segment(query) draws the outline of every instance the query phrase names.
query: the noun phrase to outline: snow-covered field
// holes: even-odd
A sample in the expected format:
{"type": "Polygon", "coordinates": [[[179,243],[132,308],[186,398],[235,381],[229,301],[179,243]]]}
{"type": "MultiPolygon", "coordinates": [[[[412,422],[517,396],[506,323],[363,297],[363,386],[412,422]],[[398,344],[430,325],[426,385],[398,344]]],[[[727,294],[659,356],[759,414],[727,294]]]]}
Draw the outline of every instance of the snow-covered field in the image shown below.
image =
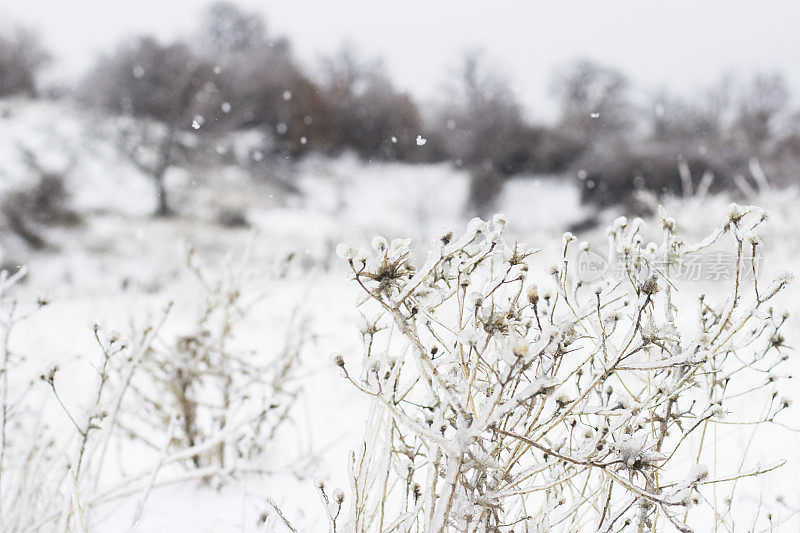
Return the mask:
{"type": "MultiPolygon", "coordinates": [[[[80,440],[48,386],[38,378],[50,365],[60,366],[55,382],[64,405],[78,419],[92,407],[95,371],[103,356],[94,337],[94,323],[105,340],[114,331],[132,345],[145,326],[157,322],[168,302],[175,302],[153,345],[169,352],[176,338],[193,332],[204,301],[203,290],[186,266],[187,249],[193,249],[201,270],[212,280],[221,279],[248,254],[249,290],[264,293],[237,322],[231,344],[265,361],[279,353],[296,316],[307,320],[307,336],[292,382],[299,392],[288,419],[258,461],[259,474],[224,473],[192,480],[177,463],[156,468],[163,455],[143,444],[116,438],[98,482],[78,486],[79,497],[88,502],[126,477],[143,474],[127,494],[87,510],[88,531],[142,531],[209,532],[280,530],[284,527],[266,502],[271,497],[300,531],[325,531],[327,524],[315,480],[347,490],[347,456],[361,444],[370,402],[343,379],[329,361],[330,353],[340,353],[351,368],[359,368],[361,357],[359,290],[334,248],[343,241],[367,247],[373,235],[413,238],[420,263],[431,240],[445,227],[459,234],[467,223],[464,211],[468,186],[466,174],[447,165],[365,164],[347,156],[334,160],[311,158],[298,164],[299,195],[287,195],[267,182],[252,182],[234,167],[172,169],[166,179],[181,214],[167,219],[151,219],[154,202],[150,180],[118,154],[111,121],[56,103],[0,102],[0,193],[30,179],[19,148],[35,153],[41,166],[55,171],[66,170],[73,205],[85,219],[78,227],[48,229],[49,248],[24,254],[28,275],[12,292],[21,309],[33,308],[38,297],[50,302],[16,325],[8,344],[13,357],[12,395],[24,394],[26,404],[40,407],[43,420],[65,435],[53,464],[67,465],[80,440]],[[213,213],[220,204],[242,207],[251,228],[220,226],[213,213]]],[[[736,526],[737,531],[768,530],[770,512],[775,531],[796,531],[800,525],[795,509],[800,509],[800,434],[783,426],[764,425],[751,438],[752,430],[717,434],[720,472],[737,471],[740,450],[748,449],[744,470],[786,459],[786,465],[766,477],[741,481],[734,504],[743,515],[759,516],[758,521],[736,526]]],[[[508,235],[542,251],[531,258],[531,277],[546,286],[550,267],[558,263],[562,234],[592,214],[600,224],[577,237],[601,249],[606,245],[606,228],[620,212],[593,213],[580,204],[577,189],[568,180],[533,175],[508,182],[497,208],[509,218],[508,235]]],[[[763,278],[800,266],[800,198],[795,190],[763,191],[753,200],[771,215],[761,233],[763,278]]],[[[666,200],[665,207],[688,242],[699,241],[720,223],[732,198],[719,197],[666,200]]],[[[690,318],[696,308],[693,297],[701,291],[718,296],[729,292],[732,281],[728,278],[687,284],[686,293],[677,292],[678,308],[690,318]]],[[[774,304],[790,311],[786,344],[796,347],[800,328],[800,289],[793,285],[774,304]]],[[[3,262],[20,255],[21,243],[4,234],[3,262]]],[[[779,418],[788,428],[800,428],[796,403],[779,418]]],[[[778,382],[779,393],[800,402],[800,393],[788,381],[778,382]]],[[[800,371],[792,351],[785,374],[800,371]]],[[[60,485],[61,497],[70,502],[69,484],[60,485]]],[[[55,530],[43,514],[41,531],[55,530]]],[[[3,480],[3,491],[10,492],[10,481],[3,480]]]]}

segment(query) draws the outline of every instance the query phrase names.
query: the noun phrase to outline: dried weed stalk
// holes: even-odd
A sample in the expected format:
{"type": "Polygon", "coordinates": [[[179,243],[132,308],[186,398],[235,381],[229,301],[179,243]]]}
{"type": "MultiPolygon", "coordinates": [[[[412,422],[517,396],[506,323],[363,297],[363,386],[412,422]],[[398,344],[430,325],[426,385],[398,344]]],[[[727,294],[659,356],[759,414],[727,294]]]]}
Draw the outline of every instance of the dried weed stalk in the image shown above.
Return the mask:
{"type": "Polygon", "coordinates": [[[142,370],[133,384],[134,394],[130,399],[141,407],[128,409],[128,426],[137,429],[130,432],[155,449],[161,447],[158,437],[171,428],[172,447],[188,449],[221,435],[226,435],[215,446],[186,458],[192,468],[216,467],[228,472],[241,469],[237,465],[252,469],[254,464],[263,462],[265,452],[279,428],[288,422],[300,390],[297,374],[301,353],[309,337],[307,321],[297,309],[291,315],[283,345],[266,353],[260,349],[245,348],[238,336],[238,327],[252,308],[262,297],[246,256],[239,265],[229,262],[222,278],[212,281],[200,266],[191,250],[186,263],[202,290],[203,303],[189,333],[151,346],[142,361],[142,370]]]}

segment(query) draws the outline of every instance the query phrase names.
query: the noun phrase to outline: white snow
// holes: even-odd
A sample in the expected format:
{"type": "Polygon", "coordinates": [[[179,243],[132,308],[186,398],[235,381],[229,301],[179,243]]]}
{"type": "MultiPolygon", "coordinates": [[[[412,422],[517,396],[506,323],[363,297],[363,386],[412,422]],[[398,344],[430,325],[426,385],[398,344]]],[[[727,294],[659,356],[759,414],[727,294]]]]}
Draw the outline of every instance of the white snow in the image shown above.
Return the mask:
{"type": "MultiPolygon", "coordinates": [[[[359,248],[371,245],[379,253],[401,254],[408,244],[399,238],[411,237],[424,251],[432,238],[467,224],[468,175],[446,164],[420,166],[396,163],[365,164],[348,155],[336,159],[310,158],[298,164],[301,198],[287,197],[264,182],[253,182],[234,168],[174,170],[166,179],[177,200],[189,206],[184,216],[159,221],[148,217],[155,206],[152,182],[132,164],[121,156],[111,133],[120,126],[116,121],[51,102],[3,101],[0,122],[0,194],[31,179],[18,147],[33,151],[42,166],[67,173],[74,206],[86,217],[83,227],[53,230],[47,234],[58,248],[32,253],[27,261],[30,272],[17,297],[29,301],[46,294],[52,303],[22,322],[13,339],[15,352],[28,356],[22,373],[32,381],[54,361],[63,368],[65,402],[84,406],[83,377],[96,353],[91,324],[125,333],[130,322],[142,323],[157,314],[169,299],[177,306],[165,332],[179,334],[197,303],[196,291],[183,273],[183,249],[190,244],[209,268],[219,273],[228,255],[242,253],[252,236],[249,230],[220,227],[210,215],[220,202],[242,206],[257,235],[252,261],[263,278],[267,298],[246,317],[239,342],[256,350],[278,343],[290,310],[298,306],[310,315],[314,340],[303,353],[305,394],[292,431],[280,438],[271,454],[273,475],[239,479],[218,489],[195,481],[154,488],[137,531],[260,531],[258,519],[271,497],[301,531],[316,531],[327,527],[313,478],[325,479],[330,489],[347,488],[347,452],[359,445],[368,406],[328,360],[333,351],[349,367],[362,359],[357,293],[343,260],[367,254],[359,248]],[[290,267],[281,267],[291,254],[290,267]]],[[[612,222],[617,230],[628,224],[614,212],[593,213],[580,205],[576,186],[554,177],[530,176],[509,180],[498,205],[508,222],[508,234],[543,251],[532,259],[539,272],[529,274],[543,292],[552,285],[546,270],[562,246],[564,230],[594,214],[601,222],[598,228],[577,235],[595,250],[606,245],[605,225],[612,222]]],[[[785,458],[788,464],[767,478],[752,480],[736,500],[754,509],[758,504],[781,513],[800,506],[800,491],[796,482],[800,459],[800,436],[775,425],[759,429],[752,443],[734,438],[722,425],[717,431],[718,473],[727,474],[739,467],[726,460],[749,448],[745,469],[785,458]]],[[[796,190],[767,192],[756,200],[771,216],[762,233],[764,281],[798,265],[800,212],[796,190]]],[[[664,207],[690,239],[704,235],[725,216],[730,199],[724,196],[666,202],[664,207]]],[[[100,530],[112,530],[133,515],[138,499],[102,507],[94,516],[100,530]]],[[[800,331],[800,290],[793,286],[775,305],[790,309],[790,332],[800,331]]],[[[619,453],[626,464],[635,458],[658,459],[647,452],[645,442],[638,437],[620,445],[619,453]]],[[[133,449],[124,467],[133,471],[148,467],[147,454],[133,449]]],[[[791,400],[799,394],[793,389],[779,391],[787,397],[786,424],[800,426],[791,400]]],[[[516,395],[520,402],[551,387],[551,383],[534,383],[516,395]]],[[[715,474],[713,468],[686,464],[690,480],[715,474]]],[[[684,354],[658,361],[630,363],[639,366],[680,364],[684,354]]],[[[252,138],[233,143],[237,157],[249,156],[252,138]]],[[[708,284],[708,293],[725,293],[724,280],[708,284]]],[[[485,222],[471,221],[469,231],[486,231],[485,222]]],[[[797,515],[781,526],[797,529],[797,515]]],[[[465,333],[460,341],[468,346],[476,340],[465,333]]],[[[617,396],[624,406],[631,404],[628,396],[617,396]]],[[[696,302],[677,306],[694,311],[696,302]]],[[[797,375],[797,357],[789,365],[797,375]]],[[[742,406],[757,412],[762,406],[742,406]]]]}

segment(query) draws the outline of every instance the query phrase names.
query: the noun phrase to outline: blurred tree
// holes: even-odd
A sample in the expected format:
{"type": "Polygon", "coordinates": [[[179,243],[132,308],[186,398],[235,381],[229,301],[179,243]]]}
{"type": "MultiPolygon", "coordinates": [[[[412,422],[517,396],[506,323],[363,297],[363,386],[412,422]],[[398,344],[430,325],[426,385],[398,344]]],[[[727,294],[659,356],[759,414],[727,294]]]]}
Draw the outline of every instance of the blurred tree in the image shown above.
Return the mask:
{"type": "Polygon", "coordinates": [[[217,55],[221,57],[228,57],[233,54],[250,52],[260,50],[268,46],[269,42],[267,38],[266,26],[262,17],[254,13],[246,13],[233,3],[225,0],[212,3],[205,12],[201,25],[201,43],[203,47],[203,52],[212,55],[217,55]]]}
{"type": "Polygon", "coordinates": [[[774,74],[768,75],[760,74],[753,77],[748,86],[745,87],[739,98],[737,112],[733,127],[733,134],[740,150],[748,151],[748,156],[764,156],[766,148],[774,137],[774,119],[784,110],[789,99],[789,92],[784,79],[780,74],[774,74]]]}
{"type": "Polygon", "coordinates": [[[505,178],[529,168],[538,131],[528,126],[523,116],[522,109],[508,80],[495,70],[489,67],[482,52],[470,51],[465,54],[453,80],[447,90],[447,98],[436,121],[435,138],[449,158],[471,171],[470,208],[473,213],[484,215],[488,214],[502,189],[505,178]]]}
{"type": "Polygon", "coordinates": [[[150,36],[132,39],[119,45],[114,54],[100,59],[84,83],[84,94],[90,100],[115,112],[151,119],[163,124],[163,132],[154,140],[151,136],[143,133],[135,137],[140,140],[130,153],[133,162],[152,177],[156,186],[158,216],[169,215],[170,208],[163,177],[173,161],[173,153],[177,135],[180,130],[200,127],[204,117],[197,114],[204,93],[208,91],[213,72],[212,66],[195,55],[188,46],[182,43],[162,44],[150,36]],[[149,161],[145,161],[143,144],[152,142],[157,146],[149,161]]]}
{"type": "Polygon", "coordinates": [[[699,106],[704,109],[709,121],[713,122],[714,132],[717,138],[722,142],[727,142],[729,134],[729,127],[734,115],[733,104],[733,84],[734,80],[732,74],[726,73],[721,76],[716,82],[705,90],[701,96],[699,106]]]}
{"type": "Polygon", "coordinates": [[[50,58],[49,54],[44,50],[35,34],[23,29],[17,29],[16,31],[5,35],[0,34],[0,97],[18,94],[33,96],[36,91],[36,77],[42,67],[46,65],[50,58]]]}
{"type": "Polygon", "coordinates": [[[305,75],[292,54],[288,41],[282,38],[274,39],[269,36],[263,19],[259,14],[245,12],[230,2],[222,1],[211,4],[205,15],[199,35],[200,53],[214,64],[216,73],[211,92],[204,105],[204,114],[210,129],[235,130],[249,128],[263,128],[278,141],[278,148],[291,155],[299,155],[312,148],[327,150],[331,143],[330,111],[316,84],[305,75]]]}
{"type": "Polygon", "coordinates": [[[663,88],[650,97],[648,124],[649,135],[643,138],[637,138],[628,144],[646,145],[650,151],[681,154],[691,157],[698,155],[720,163],[721,161],[737,162],[730,149],[730,127],[732,119],[731,93],[732,77],[725,75],[711,86],[690,99],[678,97],[663,88]]]}
{"type": "Polygon", "coordinates": [[[710,108],[699,105],[674,96],[668,93],[666,89],[662,89],[651,98],[649,122],[650,121],[651,139],[661,142],[669,142],[673,141],[688,142],[707,141],[719,138],[719,128],[718,117],[710,108]]]}
{"type": "Polygon", "coordinates": [[[443,124],[446,129],[443,136],[447,151],[453,159],[459,160],[467,167],[477,166],[490,167],[507,176],[516,173],[525,165],[529,156],[526,138],[528,127],[522,115],[522,109],[507,79],[487,66],[484,56],[479,52],[469,52],[463,57],[456,84],[450,91],[448,102],[444,108],[443,124]]]}
{"type": "Polygon", "coordinates": [[[627,97],[628,80],[622,73],[614,69],[583,59],[557,70],[551,85],[551,91],[559,99],[561,108],[559,122],[560,129],[588,144],[596,143],[601,137],[618,136],[630,130],[635,120],[635,112],[627,97]]]}
{"type": "Polygon", "coordinates": [[[409,95],[396,89],[384,72],[383,66],[379,61],[360,59],[349,45],[345,45],[334,55],[323,59],[323,68],[325,80],[325,98],[329,104],[332,117],[333,134],[337,146],[352,149],[363,158],[385,160],[417,160],[421,151],[416,138],[423,132],[423,123],[416,105],[409,95]]]}
{"type": "Polygon", "coordinates": [[[794,111],[786,117],[779,134],[776,134],[775,147],[772,161],[767,161],[765,166],[771,178],[777,178],[785,183],[796,183],[796,176],[800,175],[800,112],[794,111]]]}

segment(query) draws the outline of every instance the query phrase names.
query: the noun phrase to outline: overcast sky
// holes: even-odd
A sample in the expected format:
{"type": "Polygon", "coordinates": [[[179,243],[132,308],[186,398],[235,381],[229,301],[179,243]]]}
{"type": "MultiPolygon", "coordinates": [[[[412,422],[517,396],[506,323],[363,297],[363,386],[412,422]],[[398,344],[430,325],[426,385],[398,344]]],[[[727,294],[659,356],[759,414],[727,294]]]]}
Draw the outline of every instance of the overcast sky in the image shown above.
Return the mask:
{"type": "MultiPolygon", "coordinates": [[[[692,0],[648,1],[588,0],[561,1],[369,0],[241,0],[241,6],[264,13],[271,32],[289,36],[300,59],[313,68],[320,54],[331,51],[347,39],[366,54],[381,56],[398,84],[423,99],[432,98],[464,49],[482,48],[509,75],[532,116],[548,116],[547,83],[554,67],[577,57],[589,57],[617,67],[628,73],[641,89],[665,85],[684,94],[709,83],[728,70],[744,73],[777,70],[783,72],[795,92],[800,92],[800,0],[692,0]]],[[[1,0],[0,24],[11,22],[37,27],[47,46],[56,54],[62,72],[75,73],[89,65],[99,52],[124,36],[148,31],[166,39],[191,32],[208,2],[201,0],[1,0]]]]}

